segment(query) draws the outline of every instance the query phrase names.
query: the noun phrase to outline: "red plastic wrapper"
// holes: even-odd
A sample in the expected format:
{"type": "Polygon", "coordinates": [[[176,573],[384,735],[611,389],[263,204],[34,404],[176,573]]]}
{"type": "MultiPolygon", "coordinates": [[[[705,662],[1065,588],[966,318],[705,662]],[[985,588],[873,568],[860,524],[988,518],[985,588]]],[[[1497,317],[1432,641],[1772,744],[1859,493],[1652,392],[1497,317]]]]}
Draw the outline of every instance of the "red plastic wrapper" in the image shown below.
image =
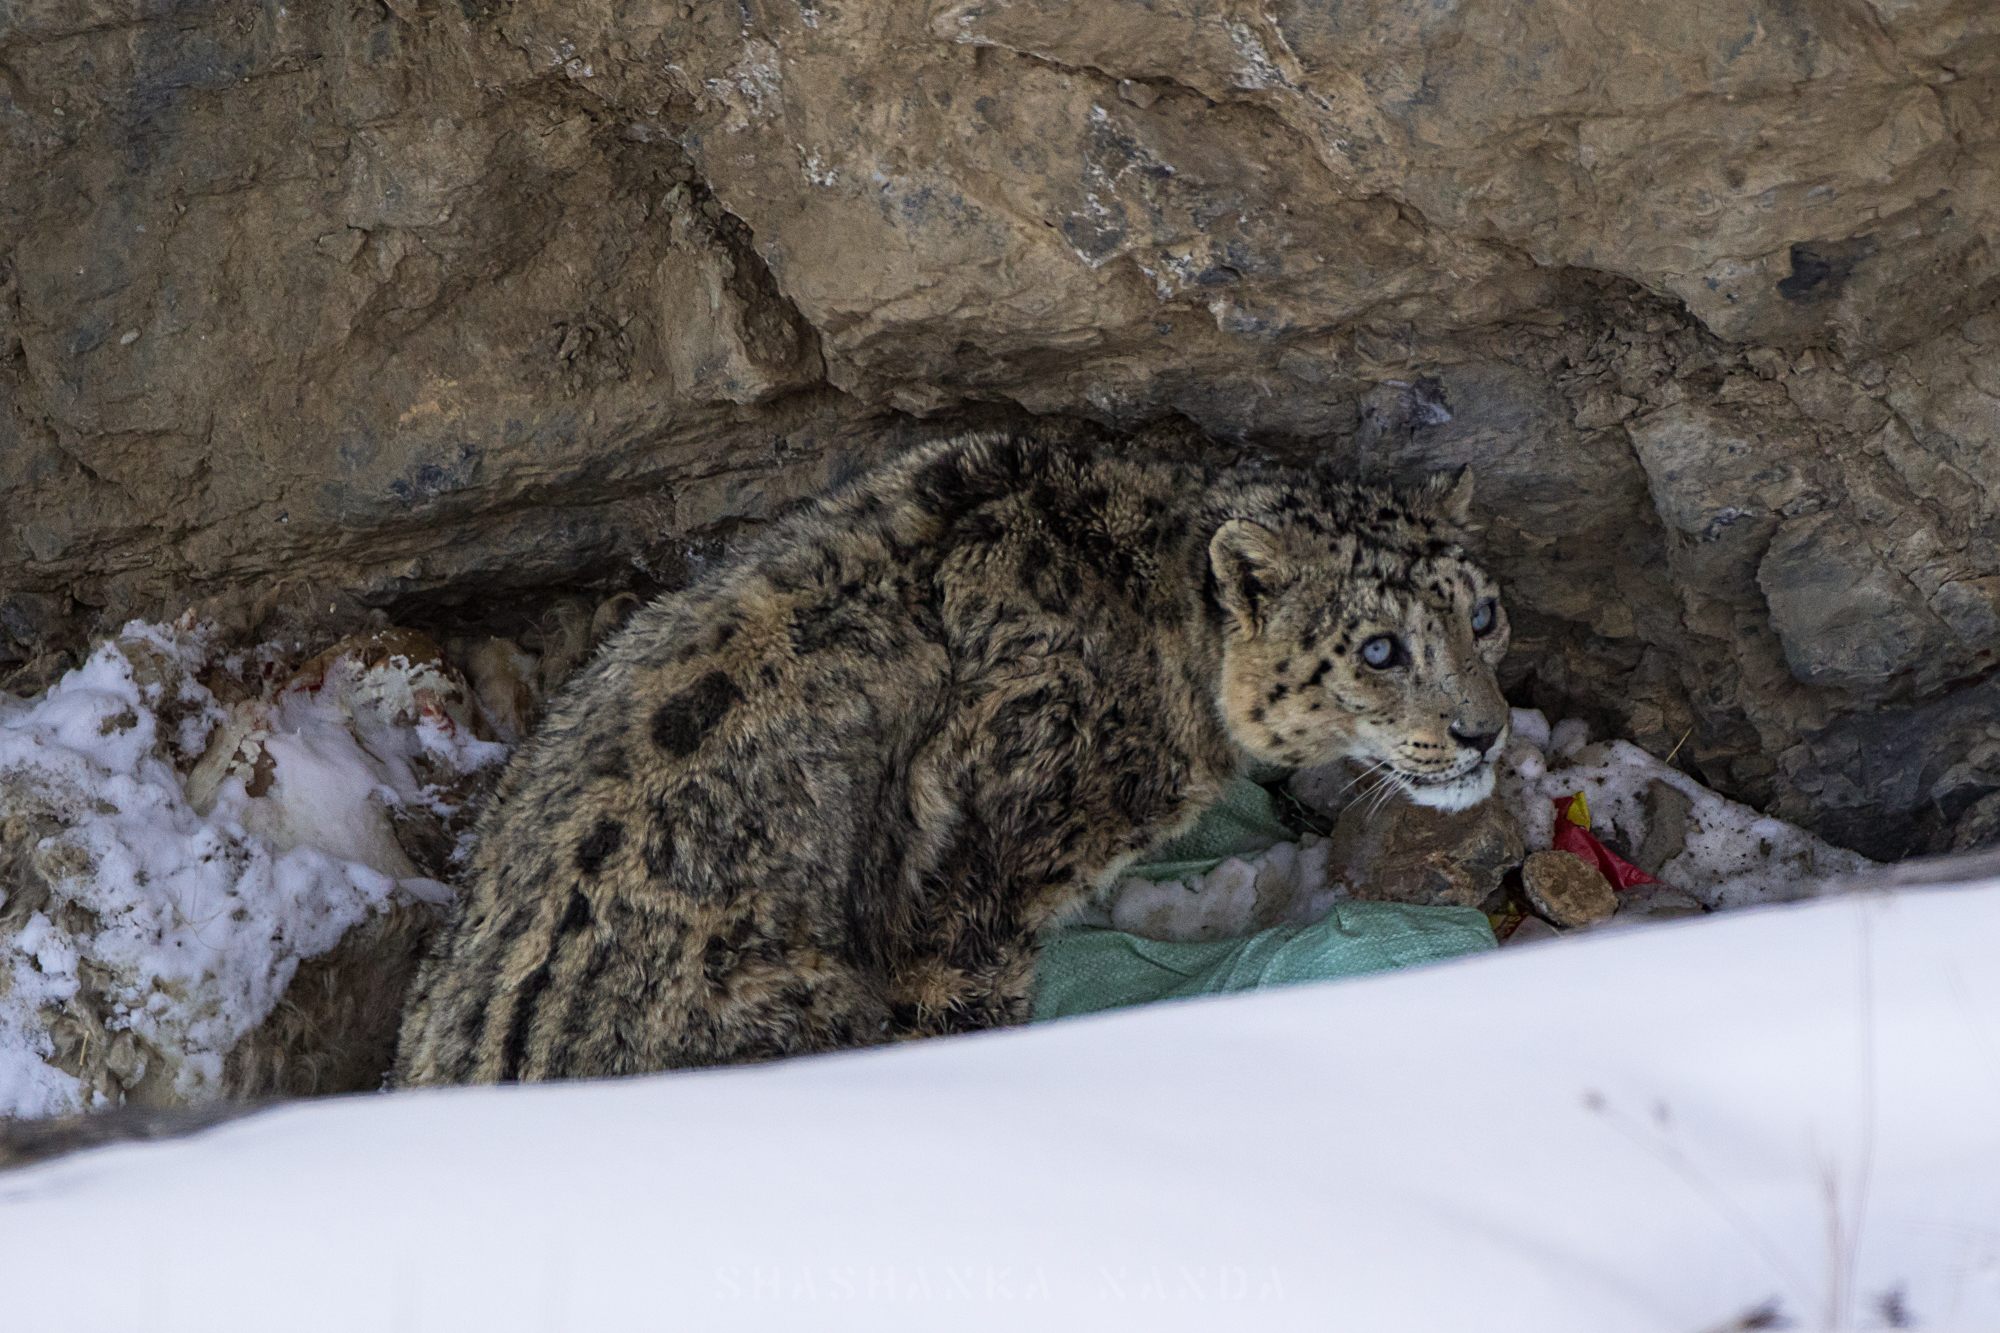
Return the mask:
{"type": "Polygon", "coordinates": [[[1588,804],[1581,792],[1573,796],[1554,798],[1556,818],[1552,843],[1554,849],[1570,853],[1596,867],[1617,891],[1661,881],[1611,852],[1590,832],[1588,804]]]}

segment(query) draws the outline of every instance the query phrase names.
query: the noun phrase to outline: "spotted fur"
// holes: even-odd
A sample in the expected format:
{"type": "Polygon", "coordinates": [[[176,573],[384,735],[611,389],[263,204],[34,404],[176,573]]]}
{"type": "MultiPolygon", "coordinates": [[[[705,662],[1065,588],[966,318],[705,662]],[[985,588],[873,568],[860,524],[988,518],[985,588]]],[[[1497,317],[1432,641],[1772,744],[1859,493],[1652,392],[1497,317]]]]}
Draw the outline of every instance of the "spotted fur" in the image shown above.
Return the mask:
{"type": "Polygon", "coordinates": [[[1017,1022],[1027,1016],[1037,933],[1154,842],[1184,828],[1249,757],[1297,765],[1351,753],[1391,765],[1419,797],[1448,805],[1487,779],[1506,713],[1491,675],[1505,632],[1474,638],[1467,617],[1493,587],[1459,545],[1465,493],[1437,484],[1399,493],[1286,472],[1201,470],[985,435],[922,449],[786,521],[701,585],[656,601],[606,645],[511,763],[484,817],[460,915],[423,967],[404,1023],[396,1079],[405,1084],[558,1079],[739,1062],[1017,1022]],[[1385,632],[1407,642],[1410,665],[1382,672],[1358,664],[1358,645],[1385,632]],[[1476,754],[1450,732],[1484,741],[1476,754]]]}

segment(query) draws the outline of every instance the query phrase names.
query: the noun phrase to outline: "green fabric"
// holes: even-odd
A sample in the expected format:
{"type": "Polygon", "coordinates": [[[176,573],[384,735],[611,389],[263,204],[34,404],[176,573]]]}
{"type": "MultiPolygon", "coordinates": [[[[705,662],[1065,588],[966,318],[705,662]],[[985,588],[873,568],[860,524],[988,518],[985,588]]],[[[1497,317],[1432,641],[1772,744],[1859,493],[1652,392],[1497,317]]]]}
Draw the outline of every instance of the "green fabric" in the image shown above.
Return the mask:
{"type": "MultiPolygon", "coordinates": [[[[1143,1003],[1340,978],[1450,958],[1497,947],[1488,919],[1479,910],[1370,902],[1341,902],[1319,923],[1273,928],[1245,938],[1203,942],[1163,942],[1109,929],[1064,930],[1045,939],[1037,970],[1034,1020],[1043,1021],[1143,1003]]],[[[1246,777],[1227,783],[1219,800],[1186,834],[1155,848],[1126,874],[1156,881],[1188,880],[1204,875],[1232,856],[1251,856],[1296,836],[1283,820],[1271,791],[1246,777]]]]}
{"type": "Polygon", "coordinates": [[[1192,878],[1208,873],[1230,857],[1254,854],[1280,842],[1292,840],[1295,836],[1279,816],[1276,803],[1269,790],[1245,777],[1237,777],[1224,786],[1219,802],[1208,810],[1188,832],[1151,850],[1147,860],[1126,869],[1126,874],[1158,882],[1192,878]]]}
{"type": "Polygon", "coordinates": [[[1337,903],[1325,919],[1309,925],[1276,927],[1242,939],[1201,942],[1161,942],[1105,928],[1062,931],[1045,940],[1037,970],[1034,1021],[1045,1021],[1143,1003],[1342,978],[1436,961],[1497,947],[1487,916],[1475,909],[1352,901],[1337,903]]]}

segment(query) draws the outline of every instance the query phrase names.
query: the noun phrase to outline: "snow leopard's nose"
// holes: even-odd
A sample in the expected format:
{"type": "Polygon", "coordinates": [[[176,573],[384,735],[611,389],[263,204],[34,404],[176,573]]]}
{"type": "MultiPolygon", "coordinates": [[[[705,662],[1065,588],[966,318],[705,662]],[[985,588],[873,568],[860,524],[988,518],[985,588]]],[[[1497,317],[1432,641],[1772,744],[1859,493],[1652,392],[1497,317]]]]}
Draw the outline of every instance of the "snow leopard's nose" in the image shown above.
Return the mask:
{"type": "Polygon", "coordinates": [[[1500,735],[1499,730],[1480,732],[1468,732],[1455,723],[1449,730],[1449,734],[1461,746],[1483,756],[1489,752],[1500,735]]]}

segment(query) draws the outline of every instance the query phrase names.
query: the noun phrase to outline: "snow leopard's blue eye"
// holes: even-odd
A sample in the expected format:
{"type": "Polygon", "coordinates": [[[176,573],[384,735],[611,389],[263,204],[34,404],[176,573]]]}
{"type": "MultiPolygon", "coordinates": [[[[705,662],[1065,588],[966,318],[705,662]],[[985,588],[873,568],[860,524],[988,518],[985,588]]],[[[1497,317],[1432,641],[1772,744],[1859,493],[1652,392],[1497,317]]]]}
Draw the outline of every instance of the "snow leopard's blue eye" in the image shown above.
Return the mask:
{"type": "Polygon", "coordinates": [[[1374,669],[1387,669],[1401,664],[1408,659],[1400,639],[1392,635],[1377,635],[1367,640],[1361,647],[1360,656],[1365,664],[1374,669]]]}
{"type": "Polygon", "coordinates": [[[1483,637],[1489,635],[1497,627],[1498,619],[1497,605],[1495,599],[1489,597],[1478,603],[1471,616],[1471,627],[1476,636],[1483,637]]]}

